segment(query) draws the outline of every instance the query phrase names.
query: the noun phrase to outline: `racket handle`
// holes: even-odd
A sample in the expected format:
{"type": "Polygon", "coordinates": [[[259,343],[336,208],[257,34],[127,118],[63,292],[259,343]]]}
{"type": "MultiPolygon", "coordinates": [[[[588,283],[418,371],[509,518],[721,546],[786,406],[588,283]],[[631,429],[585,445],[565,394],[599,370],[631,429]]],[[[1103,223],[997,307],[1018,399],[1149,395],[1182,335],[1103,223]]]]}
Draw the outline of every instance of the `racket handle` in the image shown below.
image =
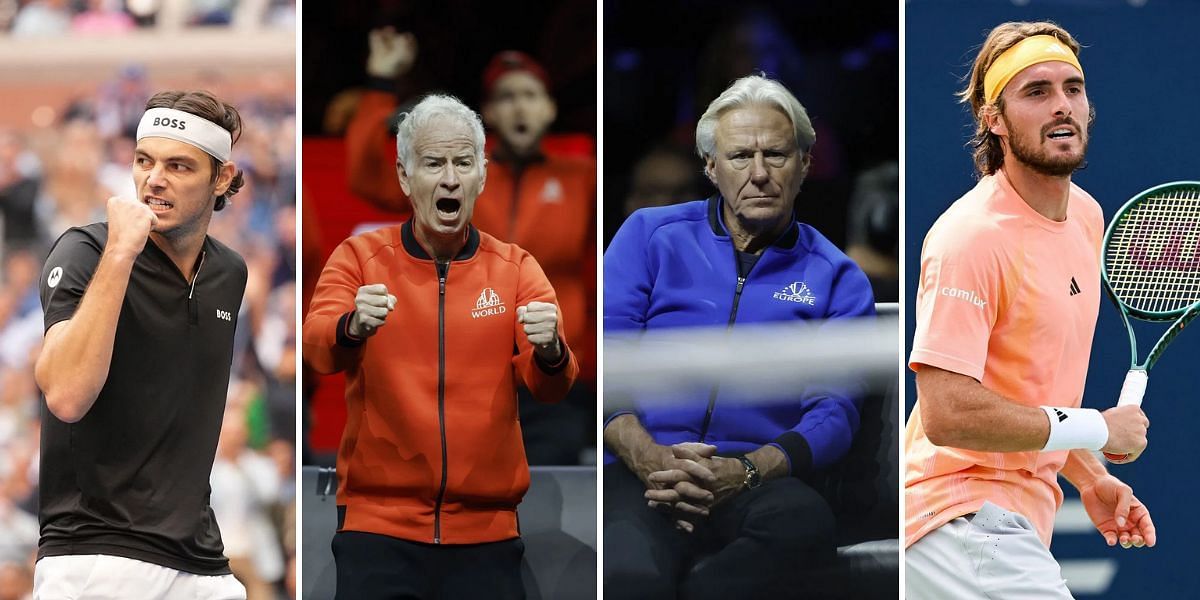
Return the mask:
{"type": "Polygon", "coordinates": [[[1140,406],[1147,386],[1148,378],[1148,371],[1141,369],[1133,369],[1128,372],[1123,384],[1117,406],[1131,405],[1129,404],[1140,406]]]}
{"type": "MultiPolygon", "coordinates": [[[[1148,371],[1141,369],[1132,369],[1128,372],[1123,384],[1117,406],[1132,405],[1140,406],[1148,383],[1148,371]]],[[[1112,462],[1121,462],[1129,458],[1129,454],[1119,455],[1104,453],[1105,457],[1112,462]]]]}

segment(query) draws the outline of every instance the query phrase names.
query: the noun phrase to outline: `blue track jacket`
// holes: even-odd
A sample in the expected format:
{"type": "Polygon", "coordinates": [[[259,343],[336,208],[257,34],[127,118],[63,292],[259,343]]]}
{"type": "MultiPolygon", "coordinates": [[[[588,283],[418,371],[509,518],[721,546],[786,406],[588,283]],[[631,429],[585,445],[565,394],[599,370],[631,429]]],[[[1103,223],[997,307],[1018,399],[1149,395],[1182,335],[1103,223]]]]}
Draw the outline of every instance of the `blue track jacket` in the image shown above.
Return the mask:
{"type": "MultiPolygon", "coordinates": [[[[739,282],[737,255],[722,219],[720,196],[706,200],[638,210],[623,223],[604,254],[604,325],[606,333],[690,326],[720,326],[753,323],[869,316],[874,315],[873,295],[867,277],[855,263],[812,227],[797,222],[764,252],[743,282],[739,282]]],[[[649,403],[637,409],[619,411],[608,418],[633,412],[659,445],[700,441],[716,445],[721,455],[745,454],[769,443],[781,449],[788,458],[791,473],[798,476],[833,464],[845,454],[859,425],[860,392],[812,384],[798,391],[794,398],[777,398],[771,403],[747,405],[730,401],[739,391],[723,387],[676,404],[649,403]]],[[[607,452],[605,463],[615,459],[607,452]]]]}

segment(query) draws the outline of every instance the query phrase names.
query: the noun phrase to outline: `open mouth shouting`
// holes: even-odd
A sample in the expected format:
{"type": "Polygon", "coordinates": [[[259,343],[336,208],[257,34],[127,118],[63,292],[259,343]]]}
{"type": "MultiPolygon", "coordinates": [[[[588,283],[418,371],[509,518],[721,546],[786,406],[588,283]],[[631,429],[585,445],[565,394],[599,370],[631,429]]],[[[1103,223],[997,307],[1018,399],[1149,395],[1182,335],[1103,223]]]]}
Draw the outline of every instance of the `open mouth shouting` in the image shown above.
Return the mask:
{"type": "Polygon", "coordinates": [[[435,205],[437,216],[442,222],[455,222],[458,218],[460,214],[462,206],[461,199],[444,197],[437,199],[435,205]]]}

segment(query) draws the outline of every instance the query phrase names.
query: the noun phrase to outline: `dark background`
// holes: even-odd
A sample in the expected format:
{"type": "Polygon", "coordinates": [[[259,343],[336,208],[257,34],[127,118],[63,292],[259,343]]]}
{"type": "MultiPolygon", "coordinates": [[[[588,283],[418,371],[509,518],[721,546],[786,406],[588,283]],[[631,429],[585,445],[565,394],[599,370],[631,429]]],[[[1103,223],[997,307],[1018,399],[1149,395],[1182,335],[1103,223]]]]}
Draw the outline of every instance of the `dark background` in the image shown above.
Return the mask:
{"type": "Polygon", "coordinates": [[[327,103],[337,92],[366,84],[367,34],[371,29],[391,25],[399,31],[411,31],[418,37],[418,57],[412,76],[429,88],[447,91],[473,107],[479,107],[482,93],[481,75],[489,59],[500,50],[513,49],[525,51],[541,62],[549,73],[559,112],[551,132],[596,133],[596,5],[590,0],[538,0],[523,2],[478,2],[470,0],[355,0],[324,4],[325,10],[306,7],[303,23],[303,96],[302,129],[305,136],[322,134],[322,120],[327,103]]]}
{"type": "MultiPolygon", "coordinates": [[[[964,146],[973,131],[972,117],[954,96],[988,30],[1005,21],[1055,20],[1085,46],[1081,54],[1089,97],[1097,113],[1085,168],[1072,178],[1102,204],[1107,221],[1128,198],[1153,185],[1173,180],[1200,179],[1200,165],[1192,142],[1200,135],[1195,109],[1200,87],[1195,68],[1200,49],[1195,42],[1194,25],[1200,22],[1200,5],[1187,1],[1039,0],[1018,3],[995,0],[912,0],[906,3],[906,110],[905,257],[906,338],[910,347],[914,326],[913,300],[917,289],[922,239],[937,215],[975,183],[969,150],[964,146]]],[[[1148,451],[1131,466],[1111,466],[1110,471],[1133,487],[1135,494],[1148,506],[1158,530],[1158,546],[1150,550],[1109,549],[1095,531],[1055,534],[1052,551],[1064,567],[1090,560],[1116,561],[1090,564],[1114,572],[1106,591],[1099,595],[1076,593],[1079,598],[1189,598],[1197,596],[1196,539],[1200,526],[1194,518],[1197,479],[1191,456],[1196,450],[1195,423],[1200,349],[1200,328],[1181,334],[1152,371],[1144,407],[1152,423],[1148,451]]],[[[1129,362],[1129,344],[1118,313],[1106,299],[1101,306],[1083,406],[1104,409],[1114,405],[1129,362]]],[[[1139,329],[1141,359],[1164,330],[1162,324],[1139,329]]],[[[908,411],[916,398],[911,371],[906,377],[908,411]]],[[[1077,497],[1071,485],[1061,480],[1069,502],[1077,497]]],[[[1092,578],[1104,588],[1102,576],[1092,578]]]]}
{"type": "MultiPolygon", "coordinates": [[[[604,49],[604,230],[606,246],[625,216],[622,209],[633,164],[655,144],[669,139],[691,151],[696,175],[701,176],[702,162],[694,153],[694,126],[707,105],[735,79],[761,70],[787,86],[806,108],[817,131],[812,170],[798,198],[799,216],[844,248],[847,204],[856,173],[898,157],[898,6],[896,2],[734,2],[669,0],[658,2],[607,0],[603,3],[604,49]],[[729,35],[732,27],[747,20],[754,42],[748,43],[729,35]]],[[[700,184],[705,196],[715,191],[706,179],[700,184]]]]}

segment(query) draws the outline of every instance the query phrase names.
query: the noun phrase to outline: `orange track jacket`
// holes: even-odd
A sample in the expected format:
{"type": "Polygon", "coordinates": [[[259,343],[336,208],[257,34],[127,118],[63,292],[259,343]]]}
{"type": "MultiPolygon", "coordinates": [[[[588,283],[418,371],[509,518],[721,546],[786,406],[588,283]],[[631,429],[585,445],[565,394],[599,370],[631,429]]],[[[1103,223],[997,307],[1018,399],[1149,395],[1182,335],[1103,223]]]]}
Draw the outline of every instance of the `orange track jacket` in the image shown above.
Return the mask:
{"type": "Polygon", "coordinates": [[[347,422],[338,455],[340,530],[366,531],[424,543],[468,544],[506,540],[518,536],[516,508],[529,485],[529,471],[522,442],[515,390],[518,376],[540,401],[557,402],[563,398],[577,376],[578,366],[562,334],[561,309],[558,329],[564,352],[558,365],[548,365],[536,357],[516,317],[517,308],[534,301],[557,303],[554,290],[531,254],[470,227],[466,246],[443,271],[417,243],[410,222],[348,238],[334,252],[321,273],[303,329],[303,356],[319,373],[346,371],[347,422]],[[359,286],[382,282],[398,301],[376,334],[362,341],[348,335],[347,326],[359,286]]]}
{"type": "MultiPolygon", "coordinates": [[[[517,244],[534,255],[555,288],[565,319],[567,337],[573,342],[585,379],[594,381],[596,238],[596,171],[594,159],[546,155],[518,170],[510,160],[491,152],[488,158],[486,186],[475,204],[472,224],[504,241],[517,244]]],[[[393,94],[369,89],[364,95],[346,133],[347,165],[352,192],[378,205],[410,215],[411,207],[398,182],[395,167],[395,138],[388,133],[386,122],[398,105],[393,94]]]]}

